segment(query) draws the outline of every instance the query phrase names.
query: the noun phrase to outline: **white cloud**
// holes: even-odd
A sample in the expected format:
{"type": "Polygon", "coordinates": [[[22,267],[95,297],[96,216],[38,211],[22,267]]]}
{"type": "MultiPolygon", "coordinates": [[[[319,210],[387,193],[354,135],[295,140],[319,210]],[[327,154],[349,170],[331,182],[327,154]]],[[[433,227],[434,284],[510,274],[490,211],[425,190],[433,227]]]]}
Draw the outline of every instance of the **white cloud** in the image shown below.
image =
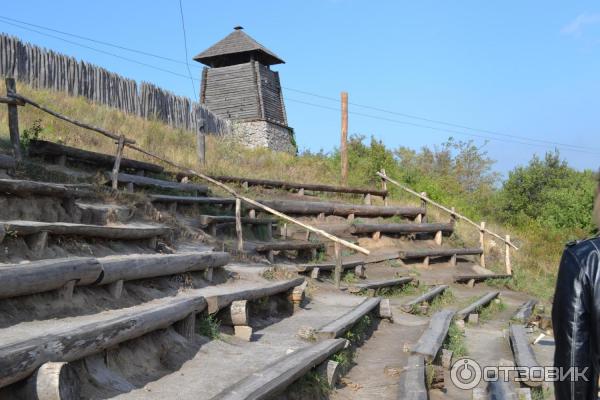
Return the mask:
{"type": "Polygon", "coordinates": [[[582,13],[562,28],[561,31],[562,34],[574,36],[578,37],[582,35],[585,27],[591,25],[600,23],[600,13],[582,13]]]}

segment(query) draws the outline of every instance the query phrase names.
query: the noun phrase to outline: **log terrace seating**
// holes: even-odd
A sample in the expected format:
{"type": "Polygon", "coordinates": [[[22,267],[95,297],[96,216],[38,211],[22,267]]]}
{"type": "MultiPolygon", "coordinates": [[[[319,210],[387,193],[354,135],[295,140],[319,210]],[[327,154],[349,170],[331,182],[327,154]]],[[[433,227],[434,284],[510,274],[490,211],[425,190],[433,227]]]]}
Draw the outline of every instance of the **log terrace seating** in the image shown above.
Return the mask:
{"type": "Polygon", "coordinates": [[[316,333],[319,339],[326,339],[339,338],[348,331],[366,315],[374,311],[377,311],[382,299],[378,297],[374,297],[372,298],[368,298],[346,313],[333,321],[317,329],[316,333]]]}
{"type": "MultiPolygon", "coordinates": [[[[203,229],[208,228],[211,235],[216,237],[217,231],[217,226],[221,225],[234,225],[236,221],[235,216],[221,215],[199,215],[199,221],[200,225],[203,229]]],[[[260,226],[266,227],[267,235],[267,240],[271,240],[272,238],[273,225],[278,223],[278,219],[274,218],[268,218],[264,217],[260,218],[241,217],[241,223],[244,225],[249,225],[253,227],[260,226]]]]}
{"type": "Polygon", "coordinates": [[[263,242],[255,245],[254,250],[258,253],[267,253],[267,257],[270,262],[274,262],[274,251],[297,251],[300,257],[303,253],[310,259],[315,259],[317,254],[318,250],[324,249],[324,244],[320,242],[296,241],[283,241],[263,242]]]}
{"type": "Polygon", "coordinates": [[[451,265],[455,266],[457,261],[457,256],[476,255],[481,255],[483,252],[481,248],[435,248],[431,249],[403,250],[399,252],[399,258],[403,260],[418,259],[424,259],[423,263],[425,266],[429,265],[430,258],[450,258],[451,265]]]}
{"type": "MultiPolygon", "coordinates": [[[[103,168],[112,169],[116,157],[112,155],[89,151],[52,142],[41,140],[32,140],[29,145],[28,150],[29,155],[53,159],[57,163],[64,166],[68,159],[80,163],[84,163],[103,168]]],[[[165,169],[161,166],[136,160],[126,158],[122,158],[120,164],[120,168],[124,170],[129,170],[138,173],[161,173],[165,169]]]]}
{"type": "Polygon", "coordinates": [[[351,229],[352,234],[356,235],[369,234],[376,240],[383,234],[394,235],[416,235],[423,234],[434,235],[436,243],[441,245],[443,235],[444,236],[448,236],[454,232],[454,223],[408,223],[404,224],[394,223],[383,223],[379,224],[371,223],[353,223],[351,229]]]}
{"type": "Polygon", "coordinates": [[[86,184],[62,184],[42,182],[26,180],[10,179],[0,179],[0,193],[16,196],[28,196],[32,195],[45,196],[52,196],[62,198],[68,198],[83,197],[91,195],[92,185],[86,184]]]}
{"type": "Polygon", "coordinates": [[[371,281],[355,284],[349,287],[348,289],[350,293],[358,293],[366,291],[369,296],[374,296],[377,290],[382,289],[387,289],[404,285],[412,282],[414,278],[410,277],[399,277],[401,278],[387,279],[385,280],[371,281]]]}
{"type": "MultiPolygon", "coordinates": [[[[128,191],[133,192],[136,187],[164,190],[172,190],[182,192],[189,192],[196,196],[201,195],[207,195],[209,191],[208,186],[198,184],[182,183],[170,181],[123,173],[119,173],[117,179],[119,184],[126,185],[128,191]]],[[[110,182],[111,174],[107,172],[105,175],[110,182]]]]}
{"type": "Polygon", "coordinates": [[[14,170],[15,166],[16,168],[16,163],[13,157],[8,155],[0,154],[0,172],[2,172],[5,174],[10,170],[14,170]]]}

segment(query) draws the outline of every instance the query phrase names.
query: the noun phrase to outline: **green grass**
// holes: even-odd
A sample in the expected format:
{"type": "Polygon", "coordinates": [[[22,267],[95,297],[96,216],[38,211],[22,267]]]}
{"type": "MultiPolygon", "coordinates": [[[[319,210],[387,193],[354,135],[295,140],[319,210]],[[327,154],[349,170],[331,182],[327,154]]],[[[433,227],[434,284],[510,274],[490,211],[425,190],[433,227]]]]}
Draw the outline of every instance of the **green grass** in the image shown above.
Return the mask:
{"type": "Polygon", "coordinates": [[[326,399],[332,389],[327,382],[327,377],[314,370],[312,370],[305,374],[286,389],[286,399],[291,400],[318,399],[326,399]]]}
{"type": "Polygon", "coordinates": [[[493,316],[502,311],[506,309],[506,306],[502,299],[497,299],[498,303],[495,298],[487,307],[484,307],[478,311],[480,312],[479,318],[480,322],[483,322],[491,320],[493,316]]]}
{"type": "Polygon", "coordinates": [[[464,335],[458,327],[455,322],[452,322],[449,327],[448,334],[443,344],[443,348],[449,350],[453,352],[453,358],[458,358],[466,356],[468,353],[464,335]]]}
{"type": "Polygon", "coordinates": [[[358,282],[359,280],[354,273],[350,271],[345,273],[344,274],[342,277],[342,282],[346,283],[347,284],[353,284],[358,282]]]}
{"type": "Polygon", "coordinates": [[[198,320],[198,333],[203,336],[207,337],[214,340],[220,338],[220,321],[217,320],[214,315],[202,315],[198,320]]]}
{"type": "Polygon", "coordinates": [[[451,289],[449,288],[444,291],[444,292],[433,299],[428,310],[428,314],[430,315],[434,313],[455,302],[456,299],[451,289]]]}

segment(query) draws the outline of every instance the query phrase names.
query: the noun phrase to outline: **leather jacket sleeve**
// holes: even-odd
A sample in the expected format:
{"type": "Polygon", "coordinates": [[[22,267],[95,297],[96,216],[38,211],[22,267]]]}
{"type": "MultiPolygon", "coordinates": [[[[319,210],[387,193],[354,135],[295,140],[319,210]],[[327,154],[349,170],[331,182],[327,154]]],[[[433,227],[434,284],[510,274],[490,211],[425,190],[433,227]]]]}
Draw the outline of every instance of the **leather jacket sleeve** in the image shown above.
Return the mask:
{"type": "Polygon", "coordinates": [[[570,378],[575,374],[569,375],[566,379],[555,381],[555,399],[560,400],[585,400],[598,399],[598,360],[600,340],[600,284],[599,269],[600,239],[596,238],[568,246],[563,253],[559,269],[552,311],[552,320],[555,339],[555,346],[554,366],[563,369],[563,375],[569,367],[578,368],[582,375],[576,380],[570,378]]]}

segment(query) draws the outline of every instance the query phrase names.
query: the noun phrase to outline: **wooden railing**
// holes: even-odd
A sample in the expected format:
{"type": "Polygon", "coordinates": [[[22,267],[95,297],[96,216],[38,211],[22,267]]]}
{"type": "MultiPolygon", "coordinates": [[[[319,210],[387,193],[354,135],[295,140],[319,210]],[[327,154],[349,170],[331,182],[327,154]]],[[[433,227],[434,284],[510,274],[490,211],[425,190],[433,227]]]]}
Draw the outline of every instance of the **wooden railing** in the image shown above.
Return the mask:
{"type": "Polygon", "coordinates": [[[238,234],[238,250],[243,250],[243,242],[241,236],[241,205],[242,201],[254,207],[276,216],[334,242],[335,258],[336,263],[335,274],[336,284],[339,288],[342,268],[341,246],[369,255],[371,251],[300,221],[252,199],[239,194],[233,189],[225,184],[202,173],[178,164],[139,147],[134,140],[127,138],[121,134],[116,134],[95,126],[75,120],[50,109],[28,98],[17,93],[14,79],[6,78],[7,97],[0,97],[0,103],[7,103],[9,114],[8,123],[15,161],[20,162],[22,158],[21,154],[18,121],[17,107],[28,104],[60,119],[75,125],[101,134],[109,138],[117,141],[116,157],[111,176],[113,189],[117,187],[119,169],[124,147],[128,147],[175,168],[188,175],[193,175],[222,189],[233,196],[236,200],[235,210],[236,220],[236,230],[238,234]]]}
{"type": "Polygon", "coordinates": [[[510,235],[505,235],[504,237],[486,228],[484,221],[478,224],[469,218],[461,214],[457,213],[454,207],[449,208],[436,202],[428,197],[426,193],[419,193],[393,179],[386,175],[385,170],[382,170],[376,173],[382,180],[382,187],[387,190],[387,181],[407,192],[421,199],[423,204],[430,204],[449,214],[453,220],[461,220],[474,227],[479,231],[479,240],[481,248],[483,251],[480,257],[480,265],[485,267],[485,256],[486,252],[485,239],[485,234],[492,236],[505,244],[505,263],[506,273],[511,276],[512,272],[512,268],[510,256],[510,249],[520,250],[511,240],[510,235]]]}

